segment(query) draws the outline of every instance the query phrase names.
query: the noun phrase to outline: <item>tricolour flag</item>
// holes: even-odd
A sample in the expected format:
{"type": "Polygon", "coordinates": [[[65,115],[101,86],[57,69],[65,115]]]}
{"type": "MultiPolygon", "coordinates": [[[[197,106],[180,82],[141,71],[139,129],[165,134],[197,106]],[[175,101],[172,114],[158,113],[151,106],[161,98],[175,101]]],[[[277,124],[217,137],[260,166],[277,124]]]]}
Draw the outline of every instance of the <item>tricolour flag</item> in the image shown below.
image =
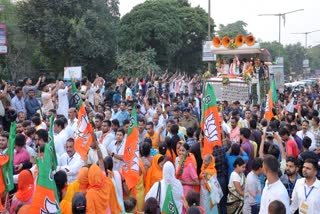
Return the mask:
{"type": "Polygon", "coordinates": [[[124,163],[122,168],[123,174],[129,189],[131,189],[136,186],[139,180],[139,152],[138,141],[139,143],[138,136],[137,116],[136,113],[136,106],[133,106],[133,107],[130,120],[130,125],[129,127],[125,145],[124,154],[123,159],[124,163]]]}
{"type": "Polygon", "coordinates": [[[168,185],[166,193],[165,198],[162,209],[162,213],[171,214],[179,214],[178,209],[173,198],[172,190],[172,186],[170,185],[168,185]]]}
{"type": "Polygon", "coordinates": [[[12,190],[14,189],[13,174],[13,170],[14,168],[13,163],[15,138],[16,134],[16,122],[12,122],[10,128],[10,132],[8,142],[8,146],[4,158],[8,160],[6,162],[2,167],[2,172],[5,188],[5,192],[7,193],[12,190]]]}
{"type": "Polygon", "coordinates": [[[54,180],[52,167],[50,167],[52,158],[50,149],[48,144],[45,144],[44,153],[43,158],[37,158],[36,162],[38,169],[38,173],[37,184],[29,211],[29,213],[42,214],[57,213],[55,214],[61,213],[61,208],[60,210],[59,202],[56,185],[54,180]]]}
{"type": "Polygon", "coordinates": [[[274,103],[278,101],[278,98],[276,88],[276,82],[274,78],[273,78],[271,86],[272,92],[272,102],[274,102],[274,103]]]}
{"type": "Polygon", "coordinates": [[[48,142],[50,153],[51,151],[52,165],[52,170],[55,170],[56,169],[58,164],[57,159],[55,147],[54,143],[53,128],[54,120],[53,116],[50,116],[50,120],[49,135],[49,142],[48,142]]]}
{"type": "Polygon", "coordinates": [[[221,135],[220,119],[218,114],[218,110],[217,106],[215,93],[213,88],[211,84],[207,84],[205,94],[202,101],[202,106],[203,111],[201,121],[201,127],[204,133],[204,142],[202,154],[203,156],[206,154],[212,154],[213,147],[217,145],[222,146],[221,135]]]}
{"type": "Polygon", "coordinates": [[[72,88],[73,92],[73,98],[76,104],[76,108],[78,111],[78,127],[76,133],[74,146],[77,153],[79,153],[82,158],[85,159],[87,155],[90,146],[93,140],[93,131],[92,126],[87,115],[84,104],[79,94],[73,79],[71,79],[72,88]]]}
{"type": "Polygon", "coordinates": [[[266,102],[265,115],[264,117],[268,120],[270,121],[274,116],[273,111],[272,113],[273,105],[272,95],[272,91],[270,88],[269,91],[267,95],[266,102]]]}

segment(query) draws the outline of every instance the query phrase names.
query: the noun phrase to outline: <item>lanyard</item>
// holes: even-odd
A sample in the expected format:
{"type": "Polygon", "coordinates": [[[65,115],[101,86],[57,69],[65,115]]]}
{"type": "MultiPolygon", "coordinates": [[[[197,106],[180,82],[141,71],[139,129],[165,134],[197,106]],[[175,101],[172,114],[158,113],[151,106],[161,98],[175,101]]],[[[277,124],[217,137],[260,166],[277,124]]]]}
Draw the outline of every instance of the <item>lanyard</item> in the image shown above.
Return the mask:
{"type": "Polygon", "coordinates": [[[120,149],[121,149],[123,141],[122,141],[118,149],[117,145],[116,148],[117,146],[116,150],[117,155],[118,154],[120,149]]]}
{"type": "Polygon", "coordinates": [[[308,197],[314,188],[314,186],[312,186],[312,187],[309,191],[307,195],[306,191],[306,187],[304,186],[305,197],[307,201],[307,199],[308,197]]]}
{"type": "Polygon", "coordinates": [[[72,160],[74,156],[73,156],[69,159],[68,157],[67,160],[67,165],[69,165],[69,164],[72,160]]]}
{"type": "Polygon", "coordinates": [[[288,190],[289,194],[291,194],[293,190],[298,176],[296,175],[295,179],[291,184],[290,179],[288,176],[288,190]]]}

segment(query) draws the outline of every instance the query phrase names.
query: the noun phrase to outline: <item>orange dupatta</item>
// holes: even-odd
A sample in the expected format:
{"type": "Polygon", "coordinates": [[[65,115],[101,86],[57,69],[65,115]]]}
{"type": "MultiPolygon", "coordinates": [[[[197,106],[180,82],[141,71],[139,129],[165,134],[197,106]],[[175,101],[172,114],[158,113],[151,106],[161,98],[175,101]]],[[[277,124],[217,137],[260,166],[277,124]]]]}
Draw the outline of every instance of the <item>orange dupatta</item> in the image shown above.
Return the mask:
{"type": "Polygon", "coordinates": [[[210,154],[212,160],[210,164],[205,168],[204,164],[202,164],[201,171],[200,175],[199,176],[200,179],[203,179],[204,177],[204,172],[206,172],[207,176],[207,177],[209,180],[212,175],[217,175],[217,172],[215,166],[215,158],[210,154]]]}
{"type": "MultiPolygon", "coordinates": [[[[204,165],[205,164],[202,164],[201,171],[199,178],[203,180],[205,188],[210,192],[211,192],[211,189],[209,185],[208,186],[208,181],[212,176],[216,176],[217,174],[217,172],[215,166],[215,158],[210,154],[209,154],[211,158],[212,161],[211,162],[206,168],[204,165]],[[204,175],[204,172],[206,172],[206,175],[204,175]]],[[[214,205],[210,199],[210,208],[212,209],[214,205]]]]}
{"type": "Polygon", "coordinates": [[[105,175],[97,165],[93,164],[90,168],[88,172],[89,188],[86,195],[87,202],[86,213],[88,214],[105,213],[109,211],[113,214],[117,214],[122,211],[117,199],[114,185],[111,179],[105,175]]]}
{"type": "Polygon", "coordinates": [[[158,164],[159,159],[163,156],[160,154],[158,154],[153,157],[153,158],[151,167],[148,169],[145,184],[145,194],[147,194],[154,183],[155,183],[161,180],[162,178],[162,170],[158,164]]]}
{"type": "Polygon", "coordinates": [[[33,195],[34,189],[34,179],[31,172],[28,170],[23,170],[19,173],[18,178],[18,189],[15,195],[17,199],[23,202],[28,202],[33,195]]]}

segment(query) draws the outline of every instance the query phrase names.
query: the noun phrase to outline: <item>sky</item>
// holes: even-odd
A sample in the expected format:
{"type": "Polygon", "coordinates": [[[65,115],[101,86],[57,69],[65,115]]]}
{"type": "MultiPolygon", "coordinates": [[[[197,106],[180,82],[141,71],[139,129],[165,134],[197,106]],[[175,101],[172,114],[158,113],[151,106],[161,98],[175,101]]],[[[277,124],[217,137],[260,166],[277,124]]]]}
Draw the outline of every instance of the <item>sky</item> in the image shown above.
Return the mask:
{"type": "MultiPolygon", "coordinates": [[[[216,25],[222,24],[225,25],[241,20],[248,24],[247,29],[250,32],[258,39],[265,41],[278,41],[279,35],[279,18],[276,16],[257,16],[260,14],[275,14],[284,13],[300,9],[304,9],[303,11],[289,14],[286,17],[285,26],[283,26],[283,21],[281,18],[281,43],[285,45],[292,44],[299,42],[305,47],[305,34],[291,34],[294,33],[300,33],[320,30],[320,0],[261,0],[231,0],[227,1],[219,0],[211,0],[211,16],[214,20],[216,25]]],[[[121,16],[131,11],[133,7],[144,2],[146,0],[120,0],[120,10],[121,16]]],[[[320,44],[320,31],[308,34],[308,46],[312,46],[320,44]]],[[[208,0],[189,0],[189,1],[193,7],[199,6],[208,11],[208,0]]]]}

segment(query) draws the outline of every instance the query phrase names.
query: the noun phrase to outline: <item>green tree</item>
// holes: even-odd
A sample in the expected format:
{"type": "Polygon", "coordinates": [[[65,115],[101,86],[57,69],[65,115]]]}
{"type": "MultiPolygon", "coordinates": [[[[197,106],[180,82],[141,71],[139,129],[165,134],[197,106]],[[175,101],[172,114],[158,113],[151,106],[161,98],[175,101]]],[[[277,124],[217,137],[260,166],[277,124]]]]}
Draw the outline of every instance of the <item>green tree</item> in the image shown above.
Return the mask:
{"type": "Polygon", "coordinates": [[[307,55],[310,62],[308,63],[310,63],[310,67],[312,70],[319,69],[320,69],[320,45],[318,45],[308,49],[307,51],[307,55]]]}
{"type": "Polygon", "coordinates": [[[274,42],[261,42],[260,45],[261,49],[267,49],[269,51],[273,58],[274,61],[275,59],[275,58],[279,56],[281,57],[285,57],[286,51],[285,53],[285,49],[282,44],[281,44],[276,41],[272,41],[274,42]]]}
{"type": "Polygon", "coordinates": [[[115,77],[127,76],[134,77],[139,77],[143,76],[148,72],[148,68],[150,68],[150,70],[155,72],[159,72],[160,70],[159,66],[155,63],[156,53],[154,49],[147,49],[146,51],[140,52],[135,52],[130,50],[117,54],[116,61],[118,66],[116,70],[112,72],[112,76],[115,77]]]}
{"type": "Polygon", "coordinates": [[[37,62],[38,67],[33,64],[34,60],[37,55],[38,46],[38,42],[33,39],[27,34],[26,34],[19,29],[17,25],[17,16],[16,5],[9,0],[0,0],[0,4],[4,6],[4,10],[0,12],[0,21],[6,23],[7,29],[7,37],[8,53],[6,54],[0,55],[0,68],[1,78],[6,79],[10,79],[16,82],[20,79],[24,78],[28,76],[32,77],[32,76],[39,71],[37,69],[42,66],[44,61],[45,61],[43,57],[38,59],[37,62]]]}
{"type": "Polygon", "coordinates": [[[246,29],[247,25],[248,24],[243,21],[236,21],[236,22],[225,25],[221,24],[219,25],[219,29],[218,34],[220,37],[221,38],[225,36],[229,36],[230,38],[234,38],[239,34],[243,34],[244,36],[248,36],[246,35],[250,34],[246,29]]]}
{"type": "Polygon", "coordinates": [[[287,58],[285,58],[285,73],[294,72],[297,74],[301,74],[303,71],[303,60],[305,59],[306,55],[306,49],[300,44],[302,43],[295,43],[297,44],[292,44],[288,45],[285,47],[285,51],[287,58]]]}
{"type": "Polygon", "coordinates": [[[121,51],[131,50],[135,52],[142,52],[152,47],[156,52],[156,63],[163,69],[169,69],[169,71],[182,70],[190,73],[201,67],[202,41],[206,39],[207,33],[207,15],[205,11],[199,7],[195,8],[191,7],[187,0],[158,0],[154,1],[147,1],[133,8],[131,12],[122,17],[120,24],[118,42],[121,51]]]}
{"type": "Polygon", "coordinates": [[[118,0],[66,0],[62,1],[42,0],[30,0],[28,1],[20,1],[17,3],[19,27],[26,33],[39,40],[42,54],[49,58],[50,67],[58,71],[62,71],[64,66],[75,65],[79,65],[83,66],[87,73],[100,72],[102,73],[103,69],[110,70],[114,67],[116,44],[116,28],[119,21],[118,0]]]}

